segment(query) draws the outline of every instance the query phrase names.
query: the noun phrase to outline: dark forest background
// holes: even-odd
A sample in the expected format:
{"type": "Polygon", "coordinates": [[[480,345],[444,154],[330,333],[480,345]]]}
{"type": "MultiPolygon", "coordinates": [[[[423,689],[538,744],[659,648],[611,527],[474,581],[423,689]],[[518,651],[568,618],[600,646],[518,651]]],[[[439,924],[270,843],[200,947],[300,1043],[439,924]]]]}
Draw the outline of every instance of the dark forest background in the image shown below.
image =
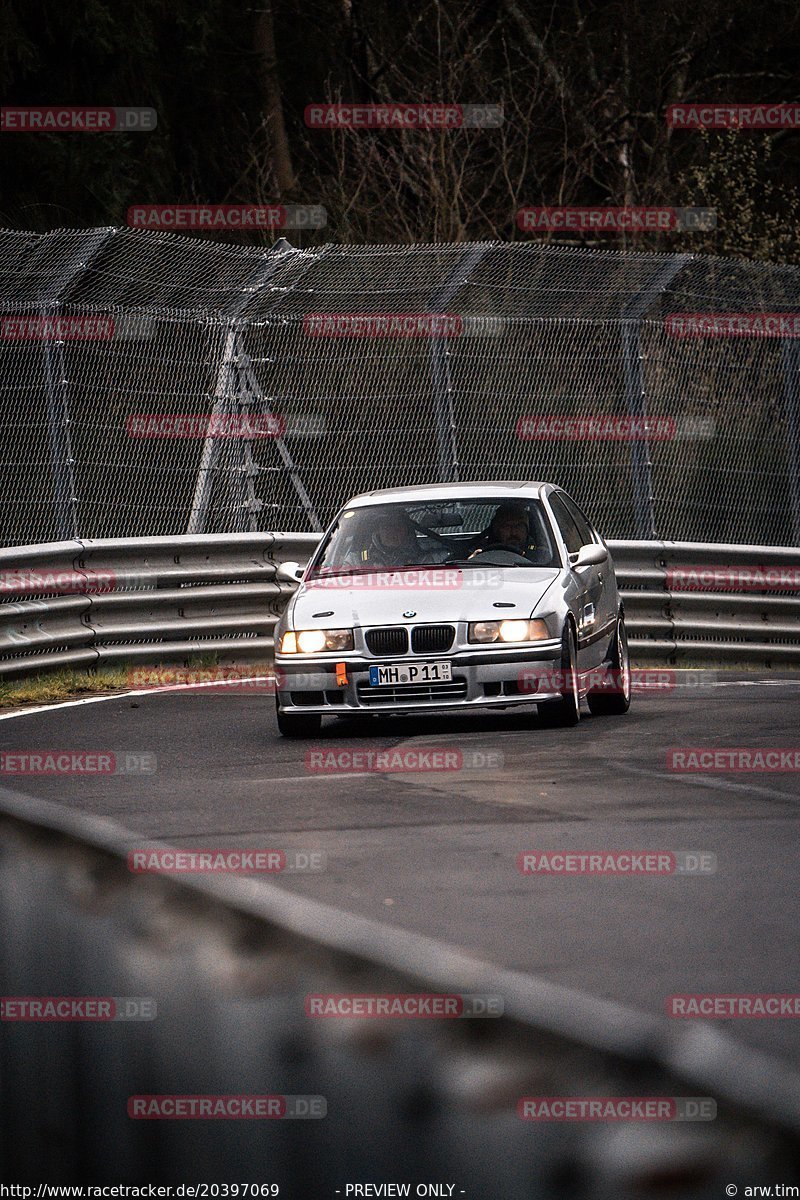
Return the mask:
{"type": "MultiPolygon", "coordinates": [[[[207,0],[3,0],[0,52],[0,93],[6,105],[150,105],[159,115],[154,133],[1,133],[0,225],[40,230],[61,226],[122,225],[132,203],[293,203],[325,205],[329,224],[323,231],[288,234],[293,244],[533,239],[516,228],[515,213],[523,204],[711,206],[717,210],[718,228],[710,233],[561,237],[585,245],[695,251],[800,263],[800,129],[775,132],[670,132],[664,119],[668,104],[685,101],[792,101],[800,92],[800,7],[794,1],[732,0],[701,4],[671,0],[611,3],[521,0],[254,0],[252,4],[207,0]],[[307,103],[335,100],[502,103],[506,117],[501,128],[448,131],[322,131],[304,126],[307,103]]],[[[278,234],[227,232],[223,241],[272,240],[278,234]]]]}

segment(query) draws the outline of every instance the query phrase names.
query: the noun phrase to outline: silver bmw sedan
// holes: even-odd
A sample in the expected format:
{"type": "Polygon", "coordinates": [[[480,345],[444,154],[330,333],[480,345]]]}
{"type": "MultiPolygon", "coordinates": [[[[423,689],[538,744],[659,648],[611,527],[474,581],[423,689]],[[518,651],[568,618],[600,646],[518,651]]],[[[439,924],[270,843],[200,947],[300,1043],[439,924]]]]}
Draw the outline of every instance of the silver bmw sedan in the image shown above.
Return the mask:
{"type": "Polygon", "coordinates": [[[580,718],[583,698],[593,715],[624,714],[630,706],[631,678],[623,608],[608,547],[578,505],[559,486],[540,482],[476,482],[382,490],[355,496],[339,512],[303,571],[298,563],[284,563],[278,573],[283,580],[300,581],[275,630],[276,697],[279,732],[288,737],[314,737],[323,717],[536,705],[541,722],[573,726],[580,718]]]}

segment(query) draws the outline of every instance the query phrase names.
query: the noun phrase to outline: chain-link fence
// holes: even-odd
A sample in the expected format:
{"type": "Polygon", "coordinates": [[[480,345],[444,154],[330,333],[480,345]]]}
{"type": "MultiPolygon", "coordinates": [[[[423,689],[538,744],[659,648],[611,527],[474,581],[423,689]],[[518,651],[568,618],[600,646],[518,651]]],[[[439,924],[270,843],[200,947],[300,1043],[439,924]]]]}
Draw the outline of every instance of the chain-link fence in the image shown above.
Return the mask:
{"type": "Polygon", "coordinates": [[[440,480],[543,479],[556,481],[576,496],[607,536],[788,544],[800,542],[800,269],[695,256],[604,252],[522,244],[331,246],[299,251],[282,242],[266,250],[132,230],[98,229],[44,233],[0,232],[0,543],[10,545],[62,538],[321,528],[352,492],[440,480]]]}

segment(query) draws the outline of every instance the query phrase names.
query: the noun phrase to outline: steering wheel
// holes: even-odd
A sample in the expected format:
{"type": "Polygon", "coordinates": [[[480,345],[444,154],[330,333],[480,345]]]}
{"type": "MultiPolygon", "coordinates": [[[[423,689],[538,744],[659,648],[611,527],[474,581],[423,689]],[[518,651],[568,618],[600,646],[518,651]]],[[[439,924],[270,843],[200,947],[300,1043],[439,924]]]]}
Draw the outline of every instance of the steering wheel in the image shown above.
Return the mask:
{"type": "MultiPolygon", "coordinates": [[[[479,547],[468,557],[473,560],[476,556],[488,553],[501,553],[508,556],[513,561],[522,561],[527,564],[531,561],[522,553],[511,549],[506,545],[500,542],[494,542],[479,547]]],[[[501,563],[496,565],[505,565],[501,563]]]]}
{"type": "Polygon", "coordinates": [[[497,541],[478,546],[473,552],[473,554],[477,554],[493,550],[506,550],[511,553],[519,553],[513,550],[504,543],[497,541]]]}

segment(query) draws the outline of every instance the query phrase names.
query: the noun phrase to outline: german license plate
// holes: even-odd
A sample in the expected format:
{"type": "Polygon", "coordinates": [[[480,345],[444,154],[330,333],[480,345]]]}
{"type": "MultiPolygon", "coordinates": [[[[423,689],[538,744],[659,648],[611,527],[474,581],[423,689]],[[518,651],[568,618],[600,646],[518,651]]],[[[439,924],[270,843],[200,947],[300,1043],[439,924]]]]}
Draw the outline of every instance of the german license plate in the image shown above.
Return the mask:
{"type": "Polygon", "coordinates": [[[389,665],[372,665],[369,670],[370,685],[374,687],[414,685],[447,682],[452,682],[452,663],[446,659],[438,661],[404,663],[389,665]]]}

